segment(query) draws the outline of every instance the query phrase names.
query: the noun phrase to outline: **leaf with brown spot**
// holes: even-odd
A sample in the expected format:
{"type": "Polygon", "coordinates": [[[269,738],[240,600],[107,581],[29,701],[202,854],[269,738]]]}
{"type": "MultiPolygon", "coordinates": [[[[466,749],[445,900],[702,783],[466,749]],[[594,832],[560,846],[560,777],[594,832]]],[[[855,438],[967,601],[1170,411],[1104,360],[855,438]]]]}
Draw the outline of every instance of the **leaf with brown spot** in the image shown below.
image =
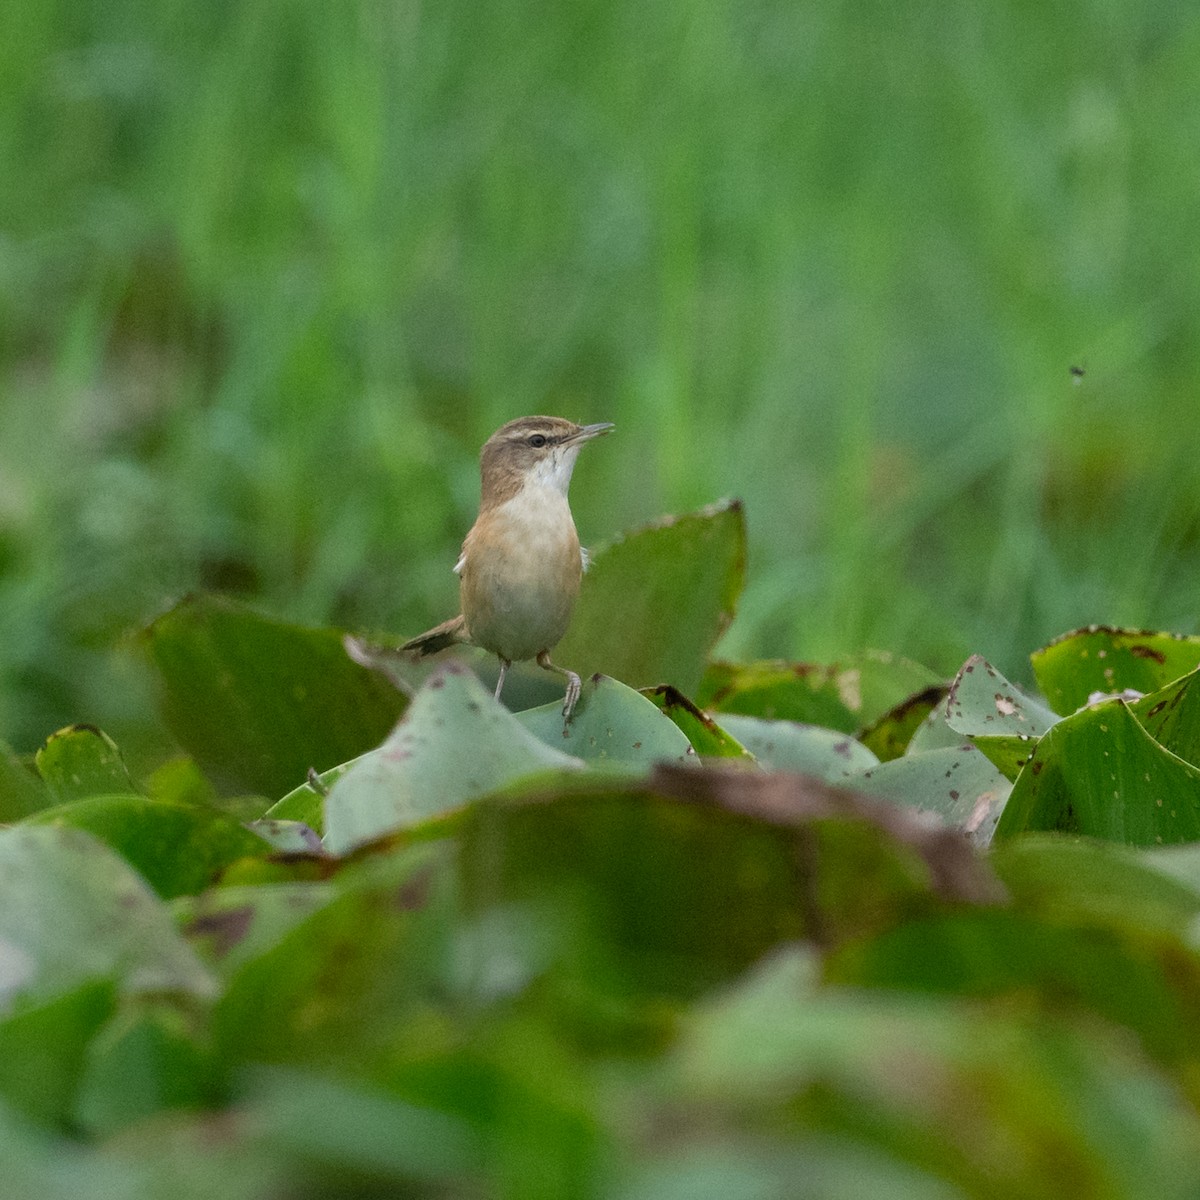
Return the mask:
{"type": "Polygon", "coordinates": [[[1200,637],[1098,626],[1091,626],[1064,635],[1034,653],[1030,658],[1038,685],[1055,711],[1066,716],[1084,706],[1093,694],[1119,693],[1129,689],[1142,693],[1154,692],[1176,679],[1200,667],[1200,637]]]}
{"type": "Polygon", "coordinates": [[[1015,780],[1032,753],[1038,739],[1060,719],[1049,708],[1022,692],[981,656],[973,655],[962,667],[951,685],[945,703],[947,724],[958,733],[967,737],[990,759],[1007,779],[1015,780]]]}
{"type": "Polygon", "coordinates": [[[997,840],[1031,830],[1057,830],[1146,846],[1200,840],[1200,769],[1166,750],[1145,730],[1125,700],[1112,700],[1085,708],[1055,725],[1039,742],[1029,768],[1018,778],[996,832],[997,840]]]}

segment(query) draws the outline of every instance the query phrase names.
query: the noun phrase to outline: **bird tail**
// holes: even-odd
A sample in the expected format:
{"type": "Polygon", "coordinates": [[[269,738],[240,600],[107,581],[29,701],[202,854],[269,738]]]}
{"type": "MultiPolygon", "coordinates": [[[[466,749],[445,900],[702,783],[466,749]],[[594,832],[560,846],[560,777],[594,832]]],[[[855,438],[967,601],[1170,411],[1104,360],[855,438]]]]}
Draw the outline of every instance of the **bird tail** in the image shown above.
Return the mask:
{"type": "Polygon", "coordinates": [[[402,651],[409,652],[421,657],[435,653],[452,645],[468,641],[465,619],[461,614],[442,623],[411,639],[398,648],[402,651]]]}

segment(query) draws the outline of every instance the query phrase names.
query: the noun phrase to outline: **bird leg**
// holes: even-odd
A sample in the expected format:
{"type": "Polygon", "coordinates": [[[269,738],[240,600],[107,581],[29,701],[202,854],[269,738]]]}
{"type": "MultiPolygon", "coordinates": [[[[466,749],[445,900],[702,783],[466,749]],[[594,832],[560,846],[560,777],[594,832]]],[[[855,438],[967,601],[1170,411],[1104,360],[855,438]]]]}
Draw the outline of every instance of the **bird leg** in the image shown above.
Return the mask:
{"type": "Polygon", "coordinates": [[[569,722],[574,708],[580,696],[581,690],[581,681],[579,675],[565,668],[559,667],[550,660],[548,651],[542,650],[536,657],[537,664],[544,669],[564,676],[567,681],[566,693],[564,701],[563,712],[564,721],[569,722]]]}
{"type": "Polygon", "coordinates": [[[500,668],[499,675],[494,695],[496,700],[500,699],[501,694],[507,671],[511,664],[510,660],[500,657],[500,668]]]}

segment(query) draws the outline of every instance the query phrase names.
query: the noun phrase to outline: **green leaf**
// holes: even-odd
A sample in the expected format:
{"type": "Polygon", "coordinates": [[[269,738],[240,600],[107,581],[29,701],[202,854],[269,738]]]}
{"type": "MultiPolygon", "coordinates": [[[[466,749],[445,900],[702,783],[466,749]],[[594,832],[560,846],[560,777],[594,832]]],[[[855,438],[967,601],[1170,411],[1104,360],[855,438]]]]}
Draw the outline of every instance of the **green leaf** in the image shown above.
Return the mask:
{"type": "Polygon", "coordinates": [[[90,833],[122,856],[164,898],[197,892],[210,885],[222,869],[243,856],[263,856],[271,850],[269,843],[219,811],[193,806],[159,802],[139,796],[97,796],[48,809],[28,819],[28,824],[77,827],[90,833]]]}
{"type": "Polygon", "coordinates": [[[971,738],[976,747],[984,753],[1008,780],[1015,780],[1032,753],[1036,741],[1060,719],[1052,711],[1023,693],[980,656],[975,655],[968,659],[951,685],[946,702],[946,720],[952,729],[971,738]]]}
{"type": "Polygon", "coordinates": [[[745,522],[741,504],[734,500],[680,517],[672,517],[628,534],[596,550],[584,579],[571,627],[554,654],[555,661],[586,676],[600,671],[636,688],[670,683],[689,696],[699,683],[708,654],[731,620],[743,586],[746,556],[745,522]]]}
{"type": "Polygon", "coordinates": [[[1017,781],[995,834],[999,839],[1030,830],[1059,830],[1141,845],[1169,844],[1200,839],[1200,769],[1170,754],[1148,734],[1123,700],[1109,700],[1083,710],[1055,725],[1039,742],[1032,759],[1017,781]]]}
{"type": "MultiPolygon", "coordinates": [[[[374,839],[460,807],[486,793],[543,770],[582,768],[581,760],[544,744],[492,697],[469,671],[451,662],[418,692],[407,712],[383,744],[354,763],[337,779],[325,800],[325,844],[332,853],[341,854],[374,839]]],[[[663,718],[649,706],[655,721],[663,718]]]]}
{"type": "Polygon", "coordinates": [[[596,676],[584,682],[580,697],[569,724],[564,723],[561,701],[520,712],[516,718],[523,727],[548,746],[589,762],[603,762],[643,769],[658,761],[684,761],[695,754],[690,743],[677,726],[650,701],[636,691],[607,676],[596,676]]]}
{"type": "Polygon", "coordinates": [[[944,822],[967,833],[976,845],[987,846],[1013,787],[988,758],[971,744],[962,745],[909,754],[858,773],[846,782],[857,791],[937,816],[944,822]]]}
{"type": "Polygon", "coordinates": [[[1129,707],[1141,724],[1154,739],[1171,752],[1194,766],[1200,765],[1200,671],[1194,671],[1160,689],[1132,702],[1129,707]]]}
{"type": "Polygon", "coordinates": [[[1147,693],[1156,691],[1171,681],[1196,669],[1200,664],[1200,637],[1093,626],[1064,635],[1034,653],[1031,659],[1038,686],[1056,712],[1067,716],[1085,705],[1093,694],[1121,693],[1127,690],[1147,693]]]}
{"type": "Polygon", "coordinates": [[[859,740],[883,763],[902,756],[917,732],[928,717],[945,699],[949,689],[943,684],[933,684],[906,698],[870,723],[859,736],[859,740]]]}
{"type": "Polygon", "coordinates": [[[0,1004],[45,1001],[94,980],[113,980],[126,992],[177,991],[208,997],[214,988],[212,979],[174,929],[166,909],[134,871],[110,849],[81,830],[52,826],[16,826],[0,831],[0,1004]]]}
{"type": "Polygon", "coordinates": [[[301,784],[272,805],[263,816],[263,820],[288,821],[302,823],[320,835],[324,829],[324,800],[334,783],[360,758],[365,757],[361,755],[347,762],[339,764],[317,775],[315,787],[312,778],[301,784]]]}
{"type": "Polygon", "coordinates": [[[783,720],[768,720],[729,712],[722,717],[722,726],[750,751],[762,766],[769,770],[794,771],[813,776],[831,784],[844,784],[847,778],[878,763],[875,755],[852,737],[834,730],[783,720]]]}
{"type": "Polygon", "coordinates": [[[269,619],[226,600],[198,595],[183,602],[150,625],[145,636],[152,662],[162,680],[164,715],[171,732],[221,788],[276,797],[299,785],[310,767],[322,770],[351,759],[381,741],[404,708],[405,700],[386,680],[349,660],[336,630],[304,628],[269,619]]]}
{"type": "Polygon", "coordinates": [[[675,723],[701,758],[729,758],[753,761],[753,757],[737,740],[672,685],[663,685],[656,688],[643,689],[641,693],[675,723]]]}
{"type": "Polygon", "coordinates": [[[885,712],[918,691],[940,682],[935,673],[912,661],[882,652],[868,651],[829,666],[768,661],[747,664],[711,663],[703,679],[696,700],[703,709],[800,722],[850,733],[879,718],[885,712]]]}
{"type": "Polygon", "coordinates": [[[114,988],[109,981],[99,981],[82,985],[0,1020],[0,1095],[17,1110],[32,1119],[51,1127],[64,1126],[73,1113],[76,1091],[83,1071],[89,1042],[114,1009],[114,988]]]}
{"type": "Polygon", "coordinates": [[[116,744],[100,730],[88,725],[74,725],[59,731],[51,736],[36,756],[37,770],[58,804],[91,796],[134,793],[138,791],[129,775],[116,744]]]}

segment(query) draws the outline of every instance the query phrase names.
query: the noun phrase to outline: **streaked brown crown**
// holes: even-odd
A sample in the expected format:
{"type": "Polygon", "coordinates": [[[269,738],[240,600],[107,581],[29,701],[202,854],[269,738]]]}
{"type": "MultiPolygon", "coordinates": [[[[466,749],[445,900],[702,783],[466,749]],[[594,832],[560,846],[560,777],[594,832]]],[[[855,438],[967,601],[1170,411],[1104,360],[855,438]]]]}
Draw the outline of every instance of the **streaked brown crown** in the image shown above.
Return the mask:
{"type": "Polygon", "coordinates": [[[563,418],[539,415],[523,417],[509,422],[496,431],[483,446],[480,457],[482,486],[481,508],[501,504],[519,492],[528,473],[537,463],[551,456],[561,447],[578,439],[585,434],[585,427],[563,418]]]}

